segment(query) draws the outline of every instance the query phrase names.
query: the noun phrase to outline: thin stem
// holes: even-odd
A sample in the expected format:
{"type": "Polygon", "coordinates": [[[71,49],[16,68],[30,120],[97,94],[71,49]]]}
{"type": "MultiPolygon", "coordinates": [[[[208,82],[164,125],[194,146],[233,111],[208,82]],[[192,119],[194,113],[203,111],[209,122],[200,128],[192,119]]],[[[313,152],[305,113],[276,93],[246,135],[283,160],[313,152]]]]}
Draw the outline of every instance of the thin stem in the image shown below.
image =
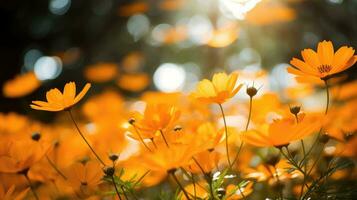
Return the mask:
{"type": "Polygon", "coordinates": [[[68,110],[68,114],[69,112],[70,117],[74,124],[79,134],[85,142],[92,152],[96,157],[100,163],[104,166],[106,166],[104,162],[102,160],[94,150],[89,143],[85,137],[80,130],[72,114],[71,110],[68,110]]]}
{"type": "Polygon", "coordinates": [[[125,197],[126,200],[130,200],[129,199],[126,193],[123,185],[121,185],[121,188],[125,197]]]}
{"type": "Polygon", "coordinates": [[[142,181],[147,174],[149,174],[150,170],[147,171],[135,182],[133,186],[134,186],[134,187],[142,181]]]}
{"type": "Polygon", "coordinates": [[[157,146],[153,138],[150,138],[150,139],[153,144],[155,148],[156,150],[157,148],[157,146]]]}
{"type": "Polygon", "coordinates": [[[119,199],[119,200],[123,200],[122,199],[119,192],[114,179],[114,176],[111,176],[112,181],[117,195],[119,199]]]}
{"type": "Polygon", "coordinates": [[[151,152],[153,151],[146,145],[146,144],[143,139],[141,135],[134,124],[132,124],[133,127],[135,131],[139,138],[139,139],[146,148],[147,149],[151,152]]]}
{"type": "Polygon", "coordinates": [[[196,164],[200,169],[204,176],[207,176],[207,174],[204,170],[203,168],[197,160],[193,157],[192,158],[196,164]]]}
{"type": "MultiPolygon", "coordinates": [[[[303,183],[301,187],[299,199],[301,199],[302,195],[303,195],[303,191],[306,179],[305,175],[303,178],[303,183]]],[[[305,147],[304,142],[303,140],[300,140],[304,156],[306,155],[305,147]]],[[[302,163],[304,164],[304,171],[306,172],[307,167],[307,163],[306,162],[302,163]]]]}
{"type": "Polygon", "coordinates": [[[46,156],[45,156],[47,160],[51,166],[60,176],[66,180],[67,180],[67,178],[57,167],[50,159],[47,154],[46,156]]]}
{"type": "Polygon", "coordinates": [[[252,97],[250,97],[249,106],[249,113],[247,123],[245,129],[246,132],[248,129],[251,117],[252,109],[252,97]]]}
{"type": "Polygon", "coordinates": [[[226,122],[225,116],[222,105],[220,104],[218,104],[220,108],[223,119],[225,131],[225,139],[226,149],[227,159],[230,169],[232,165],[231,164],[230,158],[229,155],[229,151],[228,147],[229,149],[228,145],[229,147],[228,142],[228,130],[226,122]]]}
{"type": "Polygon", "coordinates": [[[238,151],[232,163],[232,167],[238,159],[238,157],[244,144],[244,143],[242,140],[238,149],[238,151]]]}
{"type": "Polygon", "coordinates": [[[23,174],[28,183],[29,186],[36,200],[39,200],[39,198],[35,190],[35,189],[32,184],[27,174],[23,174]]]}
{"type": "Polygon", "coordinates": [[[159,130],[162,137],[167,147],[169,148],[168,142],[167,141],[162,130],[161,129],[159,130]]]}
{"type": "Polygon", "coordinates": [[[194,176],[193,172],[192,174],[191,172],[191,180],[193,185],[194,193],[194,199],[196,200],[197,196],[196,187],[194,176]]]}
{"type": "Polygon", "coordinates": [[[187,200],[190,200],[190,198],[187,192],[181,184],[177,178],[174,171],[170,172],[170,173],[180,188],[187,200]]]}
{"type": "Polygon", "coordinates": [[[280,199],[283,200],[284,199],[283,196],[283,187],[280,181],[279,175],[277,170],[275,166],[274,165],[275,172],[275,176],[277,180],[279,187],[279,191],[280,199]]]}
{"type": "Polygon", "coordinates": [[[325,83],[326,95],[326,103],[325,116],[328,112],[329,106],[330,97],[329,92],[329,87],[326,79],[324,82],[325,83]]]}
{"type": "Polygon", "coordinates": [[[208,181],[209,181],[209,185],[211,197],[211,199],[214,199],[212,200],[216,199],[214,194],[213,187],[212,183],[213,183],[211,176],[210,174],[208,181]]]}

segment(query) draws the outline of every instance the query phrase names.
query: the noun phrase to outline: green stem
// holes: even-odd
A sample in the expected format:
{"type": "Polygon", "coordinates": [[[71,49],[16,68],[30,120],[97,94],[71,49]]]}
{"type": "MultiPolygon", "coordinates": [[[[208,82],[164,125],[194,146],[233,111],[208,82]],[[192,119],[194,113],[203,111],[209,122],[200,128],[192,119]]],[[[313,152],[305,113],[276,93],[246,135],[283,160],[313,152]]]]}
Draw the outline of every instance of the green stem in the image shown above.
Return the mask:
{"type": "Polygon", "coordinates": [[[326,101],[325,116],[328,112],[329,106],[330,97],[329,92],[329,87],[326,79],[324,82],[325,83],[326,95],[326,101]]]}
{"type": "Polygon", "coordinates": [[[230,169],[232,165],[231,164],[231,163],[229,155],[228,134],[228,130],[226,122],[226,120],[222,105],[220,104],[218,104],[220,108],[223,119],[225,131],[225,139],[226,149],[227,159],[229,166],[230,169]]]}
{"type": "Polygon", "coordinates": [[[92,152],[96,157],[100,163],[104,166],[106,166],[105,164],[99,156],[92,147],[87,140],[79,128],[72,114],[71,110],[68,110],[68,112],[70,116],[70,117],[74,124],[79,134],[85,142],[92,152]]]}
{"type": "Polygon", "coordinates": [[[119,199],[119,200],[123,200],[122,199],[119,192],[116,184],[114,178],[114,176],[111,176],[112,181],[117,195],[119,199]]]}
{"type": "Polygon", "coordinates": [[[248,129],[251,117],[252,107],[252,97],[250,97],[249,108],[249,113],[247,123],[245,129],[246,132],[248,129]]]}
{"type": "Polygon", "coordinates": [[[187,200],[190,200],[190,198],[187,192],[181,184],[177,178],[174,171],[170,172],[170,173],[175,181],[177,183],[187,200]]]}

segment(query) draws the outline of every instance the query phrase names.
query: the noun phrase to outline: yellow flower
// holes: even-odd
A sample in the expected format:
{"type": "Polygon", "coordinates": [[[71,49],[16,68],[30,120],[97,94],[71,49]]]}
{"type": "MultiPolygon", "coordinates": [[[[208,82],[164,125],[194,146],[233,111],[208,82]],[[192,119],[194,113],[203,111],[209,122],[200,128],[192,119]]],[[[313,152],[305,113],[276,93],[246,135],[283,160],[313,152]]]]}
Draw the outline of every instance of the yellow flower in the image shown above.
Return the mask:
{"type": "Polygon", "coordinates": [[[118,72],[118,68],[116,64],[114,63],[101,63],[93,65],[87,67],[85,70],[84,74],[87,79],[94,82],[104,82],[112,80],[117,76],[118,72]]]}
{"type": "Polygon", "coordinates": [[[25,198],[27,194],[30,189],[31,188],[28,188],[18,193],[15,192],[15,185],[12,185],[8,190],[4,190],[6,189],[2,186],[0,186],[0,199],[5,200],[21,200],[25,198]]]}
{"type": "Polygon", "coordinates": [[[74,82],[70,82],[65,85],[63,93],[60,92],[57,88],[53,89],[52,89],[46,93],[47,102],[41,101],[32,101],[31,108],[38,110],[51,111],[53,112],[60,111],[68,109],[80,101],[84,96],[87,92],[91,86],[91,84],[87,83],[80,93],[76,96],[76,86],[74,82]]]}
{"type": "Polygon", "coordinates": [[[24,96],[29,94],[38,88],[41,84],[41,83],[33,72],[27,72],[29,73],[22,74],[17,76],[13,79],[7,81],[3,86],[3,93],[5,97],[11,98],[15,98],[24,96]]]}
{"type": "Polygon", "coordinates": [[[295,66],[297,68],[290,67],[286,70],[290,73],[296,75],[302,79],[302,77],[309,78],[319,78],[323,80],[330,77],[332,75],[343,71],[354,65],[357,60],[357,56],[354,54],[355,50],[351,47],[344,46],[340,48],[335,52],[331,41],[323,41],[318,44],[317,52],[311,49],[304,49],[301,53],[304,61],[294,58],[290,61],[291,65],[295,66]]]}
{"type": "Polygon", "coordinates": [[[299,121],[297,124],[294,118],[286,118],[275,120],[272,124],[268,125],[262,125],[261,130],[252,130],[242,133],[242,139],[243,141],[252,145],[260,147],[270,147],[274,146],[277,147],[287,145],[291,142],[302,139],[307,136],[318,130],[322,124],[322,121],[320,117],[305,117],[303,113],[298,116],[299,121]]]}
{"type": "Polygon", "coordinates": [[[237,77],[238,79],[238,75],[237,73],[233,73],[229,75],[225,73],[218,73],[213,76],[213,77],[212,81],[205,79],[199,82],[196,88],[196,91],[192,92],[191,96],[201,101],[209,103],[216,103],[221,104],[225,102],[227,100],[231,98],[239,91],[242,86],[242,84],[241,84],[236,87],[237,77]]]}

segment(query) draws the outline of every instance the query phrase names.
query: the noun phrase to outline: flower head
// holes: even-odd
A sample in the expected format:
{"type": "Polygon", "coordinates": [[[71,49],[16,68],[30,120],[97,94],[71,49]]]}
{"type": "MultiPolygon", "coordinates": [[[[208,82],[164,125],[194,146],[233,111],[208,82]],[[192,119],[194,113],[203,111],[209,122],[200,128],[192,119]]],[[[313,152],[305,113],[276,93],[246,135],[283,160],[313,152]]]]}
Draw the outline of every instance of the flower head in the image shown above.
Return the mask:
{"type": "Polygon", "coordinates": [[[340,48],[335,52],[333,45],[331,41],[323,41],[318,44],[317,52],[311,49],[304,49],[301,53],[304,61],[294,58],[289,62],[296,68],[290,67],[286,70],[290,73],[297,75],[297,79],[311,79],[316,78],[325,79],[332,75],[343,71],[347,69],[355,64],[357,60],[357,56],[354,54],[355,50],[351,47],[344,46],[340,48]]]}
{"type": "Polygon", "coordinates": [[[51,111],[53,112],[60,111],[68,109],[80,101],[84,96],[87,92],[91,86],[91,84],[87,83],[80,93],[76,96],[76,86],[74,82],[70,82],[65,85],[63,93],[60,92],[57,88],[49,90],[46,94],[47,102],[41,101],[32,101],[31,108],[38,110],[51,111]]]}
{"type": "Polygon", "coordinates": [[[320,117],[307,117],[306,118],[304,114],[300,114],[298,118],[299,122],[298,123],[292,118],[288,118],[278,119],[269,125],[266,124],[262,126],[261,130],[253,130],[242,133],[242,138],[245,142],[255,146],[262,147],[270,147],[274,146],[277,147],[287,145],[291,142],[301,139],[311,134],[315,131],[317,131],[320,127],[322,123],[320,117]]]}
{"type": "Polygon", "coordinates": [[[24,74],[19,75],[12,79],[7,81],[3,86],[3,93],[5,97],[12,98],[16,98],[24,96],[29,94],[38,88],[41,84],[40,80],[38,80],[36,76],[33,72],[29,72],[24,74]]]}
{"type": "Polygon", "coordinates": [[[233,73],[229,75],[225,73],[218,73],[213,76],[212,81],[205,79],[199,82],[196,88],[196,91],[192,92],[192,97],[193,97],[204,102],[211,103],[216,103],[221,104],[231,98],[239,91],[242,86],[242,84],[241,84],[236,87],[237,77],[238,79],[238,75],[237,73],[233,73]]]}

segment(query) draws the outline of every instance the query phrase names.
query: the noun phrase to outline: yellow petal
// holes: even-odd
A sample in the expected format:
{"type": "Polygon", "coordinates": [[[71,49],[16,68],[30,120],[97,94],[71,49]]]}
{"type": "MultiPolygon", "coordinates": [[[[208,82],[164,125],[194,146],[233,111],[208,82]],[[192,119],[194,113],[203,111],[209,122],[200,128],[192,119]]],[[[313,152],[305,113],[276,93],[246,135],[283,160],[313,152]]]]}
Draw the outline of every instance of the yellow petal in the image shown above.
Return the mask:
{"type": "Polygon", "coordinates": [[[322,65],[327,65],[331,66],[333,61],[334,55],[334,50],[333,45],[331,41],[322,41],[324,42],[320,42],[318,45],[317,53],[320,61],[322,65]]]}
{"type": "Polygon", "coordinates": [[[80,93],[75,97],[73,105],[74,104],[75,104],[81,100],[88,91],[90,89],[91,85],[90,83],[87,83],[80,93]]]}
{"type": "Polygon", "coordinates": [[[315,68],[316,68],[321,65],[321,62],[320,61],[317,53],[311,49],[304,49],[301,53],[302,56],[304,60],[310,67],[315,68]]]}

